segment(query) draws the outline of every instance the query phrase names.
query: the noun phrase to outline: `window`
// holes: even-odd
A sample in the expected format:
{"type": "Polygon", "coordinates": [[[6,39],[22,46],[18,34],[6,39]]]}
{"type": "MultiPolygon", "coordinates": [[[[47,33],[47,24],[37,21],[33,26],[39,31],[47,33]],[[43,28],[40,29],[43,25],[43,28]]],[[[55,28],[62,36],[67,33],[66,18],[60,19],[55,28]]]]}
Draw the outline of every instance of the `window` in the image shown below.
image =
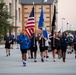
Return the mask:
{"type": "Polygon", "coordinates": [[[17,10],[15,10],[15,17],[17,21],[17,10]]]}
{"type": "Polygon", "coordinates": [[[24,17],[27,18],[29,17],[24,17]]]}
{"type": "Polygon", "coordinates": [[[27,9],[29,8],[25,8],[23,9],[27,9]]]}
{"type": "Polygon", "coordinates": [[[51,18],[47,16],[46,18],[51,18]]]}
{"type": "Polygon", "coordinates": [[[48,9],[50,8],[45,8],[48,9]]]}
{"type": "Polygon", "coordinates": [[[20,21],[20,7],[19,9],[19,23],[20,21]]]}

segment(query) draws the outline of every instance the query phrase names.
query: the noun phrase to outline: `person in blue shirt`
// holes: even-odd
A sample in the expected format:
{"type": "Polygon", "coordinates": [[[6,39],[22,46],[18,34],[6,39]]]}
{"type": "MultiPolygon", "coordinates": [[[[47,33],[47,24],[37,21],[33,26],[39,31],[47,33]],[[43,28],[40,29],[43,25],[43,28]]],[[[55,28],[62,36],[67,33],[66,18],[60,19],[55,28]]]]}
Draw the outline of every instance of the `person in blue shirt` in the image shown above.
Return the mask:
{"type": "Polygon", "coordinates": [[[19,39],[20,35],[18,32],[16,38],[17,45],[17,49],[19,49],[18,43],[19,44],[20,43],[19,39]]]}
{"type": "Polygon", "coordinates": [[[25,66],[26,66],[27,56],[27,50],[29,46],[28,47],[29,42],[30,42],[28,37],[24,31],[22,32],[24,33],[20,34],[19,39],[20,48],[22,56],[23,64],[25,66]]]}
{"type": "Polygon", "coordinates": [[[65,62],[66,57],[66,53],[68,42],[68,40],[65,34],[66,33],[62,33],[62,36],[60,40],[61,42],[61,48],[62,52],[63,62],[65,62]]]}
{"type": "Polygon", "coordinates": [[[11,44],[11,49],[13,49],[14,39],[14,35],[12,33],[10,36],[11,41],[12,39],[11,44]]]}

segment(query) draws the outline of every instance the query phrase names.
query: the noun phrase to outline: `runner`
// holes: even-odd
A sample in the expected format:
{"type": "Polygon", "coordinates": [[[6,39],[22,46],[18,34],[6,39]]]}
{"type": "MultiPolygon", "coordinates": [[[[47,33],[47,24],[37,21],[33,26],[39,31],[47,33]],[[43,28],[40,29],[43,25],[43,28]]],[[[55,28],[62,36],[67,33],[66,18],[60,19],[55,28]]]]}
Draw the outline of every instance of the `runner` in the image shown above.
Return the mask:
{"type": "Polygon", "coordinates": [[[34,33],[31,38],[31,55],[34,59],[34,62],[37,62],[36,58],[37,56],[37,43],[38,39],[35,35],[34,33]],[[34,54],[34,55],[33,56],[33,54],[34,54]]]}
{"type": "Polygon", "coordinates": [[[73,41],[75,53],[75,59],[76,57],[76,33],[73,41]]]}
{"type": "Polygon", "coordinates": [[[9,48],[13,49],[14,39],[15,39],[13,33],[11,33],[10,38],[12,40],[11,43],[11,47],[9,48]]]}
{"type": "Polygon", "coordinates": [[[68,42],[68,40],[65,34],[66,33],[62,33],[61,42],[61,48],[62,52],[63,62],[65,62],[66,57],[66,53],[68,42]]]}
{"type": "Polygon", "coordinates": [[[56,40],[55,31],[53,36],[50,36],[51,43],[51,47],[52,51],[53,61],[56,62],[56,50],[57,52],[56,44],[56,40]]]}
{"type": "Polygon", "coordinates": [[[28,36],[26,35],[24,31],[23,30],[23,34],[21,34],[20,39],[20,48],[22,56],[23,66],[26,66],[27,56],[27,51],[28,47],[27,46],[29,42],[28,36]]]}
{"type": "Polygon", "coordinates": [[[40,49],[41,61],[44,62],[44,58],[45,46],[45,39],[42,34],[41,34],[39,38],[39,45],[40,49]]]}
{"type": "Polygon", "coordinates": [[[5,43],[6,55],[6,56],[10,56],[10,44],[12,41],[10,38],[9,34],[8,32],[4,38],[5,43]]]}

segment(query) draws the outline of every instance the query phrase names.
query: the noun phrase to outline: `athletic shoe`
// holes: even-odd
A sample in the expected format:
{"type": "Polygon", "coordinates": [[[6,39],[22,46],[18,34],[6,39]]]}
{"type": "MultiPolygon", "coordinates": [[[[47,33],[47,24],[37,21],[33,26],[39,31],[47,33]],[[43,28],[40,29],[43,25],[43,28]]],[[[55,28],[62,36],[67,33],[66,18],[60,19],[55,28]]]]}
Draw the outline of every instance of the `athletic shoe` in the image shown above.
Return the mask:
{"type": "Polygon", "coordinates": [[[61,59],[62,57],[63,56],[58,56],[58,59],[61,59]]]}
{"type": "Polygon", "coordinates": [[[63,58],[63,62],[65,62],[65,58],[63,58]]]}
{"type": "Polygon", "coordinates": [[[73,49],[70,51],[73,52],[73,49]]]}
{"type": "Polygon", "coordinates": [[[56,59],[52,60],[55,62],[56,62],[56,59]]]}
{"type": "Polygon", "coordinates": [[[33,57],[30,58],[33,59],[33,57]]]}
{"type": "Polygon", "coordinates": [[[44,59],[41,59],[42,62],[44,62],[44,59]]]}
{"type": "Polygon", "coordinates": [[[6,56],[8,57],[8,53],[6,56]]]}
{"type": "Polygon", "coordinates": [[[9,55],[10,57],[10,52],[9,55]]]}
{"type": "Polygon", "coordinates": [[[75,57],[76,59],[76,56],[75,57]]]}
{"type": "Polygon", "coordinates": [[[36,58],[35,60],[34,58],[34,62],[37,62],[36,58]]]}
{"type": "Polygon", "coordinates": [[[49,56],[46,56],[46,58],[49,58],[49,56]]]}
{"type": "Polygon", "coordinates": [[[23,66],[26,66],[26,62],[24,60],[23,62],[23,66]]]}
{"type": "Polygon", "coordinates": [[[69,51],[68,54],[70,53],[69,51]]]}
{"type": "Polygon", "coordinates": [[[31,57],[28,57],[28,59],[31,59],[31,57]]]}

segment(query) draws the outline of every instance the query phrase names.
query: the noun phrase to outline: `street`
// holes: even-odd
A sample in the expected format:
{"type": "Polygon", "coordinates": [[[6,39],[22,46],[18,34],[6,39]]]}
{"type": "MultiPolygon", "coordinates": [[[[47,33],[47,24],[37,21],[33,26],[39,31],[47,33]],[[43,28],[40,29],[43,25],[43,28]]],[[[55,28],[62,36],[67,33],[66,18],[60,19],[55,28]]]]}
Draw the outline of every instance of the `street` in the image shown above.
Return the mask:
{"type": "Polygon", "coordinates": [[[37,57],[37,62],[33,62],[33,59],[28,59],[26,67],[23,67],[21,56],[20,50],[18,49],[16,49],[16,45],[14,45],[14,49],[11,49],[11,55],[7,57],[6,56],[4,45],[0,45],[0,75],[76,75],[76,60],[74,56],[75,56],[74,53],[70,54],[67,54],[66,58],[66,62],[62,62],[62,59],[58,59],[58,57],[56,58],[56,62],[53,62],[52,54],[50,51],[48,61],[46,61],[46,58],[44,62],[41,62],[39,51],[36,53],[38,54],[37,57]]]}

